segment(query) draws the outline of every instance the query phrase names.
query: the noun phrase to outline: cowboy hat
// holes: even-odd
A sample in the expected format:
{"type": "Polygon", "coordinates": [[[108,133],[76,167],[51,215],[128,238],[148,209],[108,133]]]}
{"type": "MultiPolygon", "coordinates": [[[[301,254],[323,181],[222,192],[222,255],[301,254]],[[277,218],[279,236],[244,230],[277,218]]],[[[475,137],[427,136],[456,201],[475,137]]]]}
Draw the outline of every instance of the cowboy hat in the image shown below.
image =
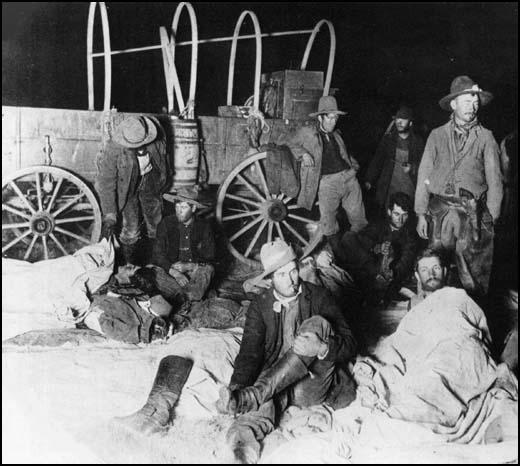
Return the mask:
{"type": "Polygon", "coordinates": [[[310,117],[315,117],[321,114],[326,114],[331,113],[339,115],[345,115],[348,113],[343,111],[338,110],[336,98],[332,96],[323,96],[319,99],[318,110],[319,111],[309,114],[310,117]]]}
{"type": "Polygon", "coordinates": [[[163,198],[168,201],[173,202],[186,202],[201,208],[206,207],[198,201],[199,192],[196,186],[187,186],[178,188],[175,193],[167,193],[163,194],[163,198]]]}
{"type": "Polygon", "coordinates": [[[264,271],[263,273],[251,280],[253,284],[258,282],[285,265],[294,260],[296,260],[296,255],[292,247],[284,241],[278,239],[274,241],[266,243],[262,246],[260,253],[260,258],[264,271]]]}
{"type": "Polygon", "coordinates": [[[157,135],[157,128],[151,119],[145,116],[130,116],[122,121],[117,127],[113,135],[113,140],[120,145],[129,148],[138,148],[150,143],[156,139],[157,135]]]}
{"type": "Polygon", "coordinates": [[[452,81],[449,94],[442,98],[439,102],[440,107],[445,110],[450,111],[452,110],[450,104],[451,100],[461,95],[469,93],[472,94],[478,94],[480,99],[481,106],[487,105],[493,98],[493,94],[487,91],[482,90],[472,79],[465,75],[457,77],[452,81]]]}
{"type": "Polygon", "coordinates": [[[410,107],[403,105],[401,105],[394,117],[394,119],[398,119],[413,120],[413,111],[410,107]]]}

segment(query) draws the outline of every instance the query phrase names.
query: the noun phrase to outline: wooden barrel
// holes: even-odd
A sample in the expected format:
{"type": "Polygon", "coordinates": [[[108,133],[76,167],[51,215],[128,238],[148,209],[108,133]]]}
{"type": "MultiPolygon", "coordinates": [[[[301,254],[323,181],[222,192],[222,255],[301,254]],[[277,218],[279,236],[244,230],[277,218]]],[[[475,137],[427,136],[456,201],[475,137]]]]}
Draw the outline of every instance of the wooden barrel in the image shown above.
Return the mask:
{"type": "Polygon", "coordinates": [[[183,186],[191,186],[197,184],[200,154],[198,120],[192,120],[170,119],[171,123],[173,135],[173,160],[171,164],[173,168],[173,187],[176,188],[183,186]]]}

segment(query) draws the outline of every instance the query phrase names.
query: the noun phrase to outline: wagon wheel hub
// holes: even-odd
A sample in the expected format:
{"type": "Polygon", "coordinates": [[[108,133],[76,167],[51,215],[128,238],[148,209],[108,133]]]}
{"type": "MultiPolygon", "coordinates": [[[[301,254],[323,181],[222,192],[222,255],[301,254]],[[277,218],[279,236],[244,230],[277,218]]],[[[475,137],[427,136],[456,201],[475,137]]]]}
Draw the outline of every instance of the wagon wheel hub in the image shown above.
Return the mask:
{"type": "Polygon", "coordinates": [[[272,200],[269,204],[267,211],[268,217],[270,221],[280,222],[284,220],[288,215],[288,210],[286,206],[282,201],[278,200],[272,200]]]}
{"type": "Polygon", "coordinates": [[[53,231],[55,225],[54,220],[52,216],[45,212],[38,212],[31,218],[30,223],[30,227],[33,233],[39,236],[46,236],[53,231]]]}

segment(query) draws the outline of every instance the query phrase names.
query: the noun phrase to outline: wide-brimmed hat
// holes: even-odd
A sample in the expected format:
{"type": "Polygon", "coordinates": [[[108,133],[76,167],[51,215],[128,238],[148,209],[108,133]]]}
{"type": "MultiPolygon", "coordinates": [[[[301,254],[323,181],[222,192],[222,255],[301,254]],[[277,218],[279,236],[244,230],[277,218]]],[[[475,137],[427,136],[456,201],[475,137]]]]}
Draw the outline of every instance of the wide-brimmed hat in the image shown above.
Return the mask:
{"type": "Polygon", "coordinates": [[[487,91],[482,90],[472,79],[464,75],[457,77],[452,81],[449,94],[442,98],[439,102],[440,107],[445,110],[450,111],[452,110],[450,104],[451,100],[461,95],[469,93],[470,94],[478,94],[480,98],[480,102],[482,106],[487,105],[493,98],[493,94],[487,91]]]}
{"type": "Polygon", "coordinates": [[[394,116],[394,119],[400,119],[413,120],[413,110],[409,107],[405,105],[401,105],[394,116]]]}
{"type": "Polygon", "coordinates": [[[195,205],[199,207],[206,207],[198,201],[199,191],[196,186],[187,186],[178,188],[175,192],[167,193],[163,194],[163,198],[168,201],[173,202],[187,202],[191,204],[195,205]]]}
{"type": "Polygon", "coordinates": [[[285,265],[294,260],[296,260],[296,255],[292,247],[283,240],[277,239],[278,240],[266,243],[262,246],[260,253],[260,259],[265,272],[263,272],[252,280],[253,283],[260,281],[268,275],[274,272],[285,265]]]}
{"type": "Polygon", "coordinates": [[[331,113],[341,115],[345,115],[348,113],[343,111],[338,110],[336,98],[332,96],[323,96],[319,99],[318,110],[319,111],[309,114],[310,117],[315,117],[321,114],[326,114],[331,113]]]}
{"type": "Polygon", "coordinates": [[[113,140],[117,143],[128,148],[137,148],[150,143],[156,139],[157,135],[157,128],[151,119],[145,116],[131,116],[122,121],[115,130],[113,134],[113,140]]]}

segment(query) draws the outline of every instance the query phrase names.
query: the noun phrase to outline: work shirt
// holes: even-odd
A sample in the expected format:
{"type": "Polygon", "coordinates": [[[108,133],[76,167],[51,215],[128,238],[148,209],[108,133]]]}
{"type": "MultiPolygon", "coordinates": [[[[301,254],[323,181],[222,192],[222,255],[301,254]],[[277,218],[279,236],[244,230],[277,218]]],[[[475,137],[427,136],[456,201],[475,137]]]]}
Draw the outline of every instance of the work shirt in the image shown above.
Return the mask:
{"type": "Polygon", "coordinates": [[[477,199],[487,192],[487,206],[494,220],[498,219],[500,212],[500,207],[503,195],[503,189],[499,158],[499,148],[491,131],[478,124],[471,129],[464,145],[460,151],[456,148],[454,124],[452,120],[444,125],[433,130],[428,138],[419,168],[417,186],[415,197],[415,212],[421,216],[427,213],[430,194],[437,194],[443,196],[459,196],[459,189],[462,188],[472,193],[477,199]]]}
{"type": "Polygon", "coordinates": [[[193,222],[192,220],[186,224],[187,223],[179,223],[179,262],[193,262],[193,257],[191,249],[191,241],[190,239],[193,227],[193,222]]]}
{"type": "Polygon", "coordinates": [[[336,140],[331,133],[327,133],[319,130],[319,132],[323,145],[322,165],[321,176],[325,175],[337,173],[350,168],[345,159],[341,156],[338,144],[336,140]]]}
{"type": "Polygon", "coordinates": [[[403,192],[410,196],[413,200],[415,193],[415,187],[410,174],[412,172],[405,173],[403,164],[409,164],[409,140],[397,136],[397,141],[395,153],[395,160],[389,190],[387,197],[389,197],[396,192],[403,192]]]}

